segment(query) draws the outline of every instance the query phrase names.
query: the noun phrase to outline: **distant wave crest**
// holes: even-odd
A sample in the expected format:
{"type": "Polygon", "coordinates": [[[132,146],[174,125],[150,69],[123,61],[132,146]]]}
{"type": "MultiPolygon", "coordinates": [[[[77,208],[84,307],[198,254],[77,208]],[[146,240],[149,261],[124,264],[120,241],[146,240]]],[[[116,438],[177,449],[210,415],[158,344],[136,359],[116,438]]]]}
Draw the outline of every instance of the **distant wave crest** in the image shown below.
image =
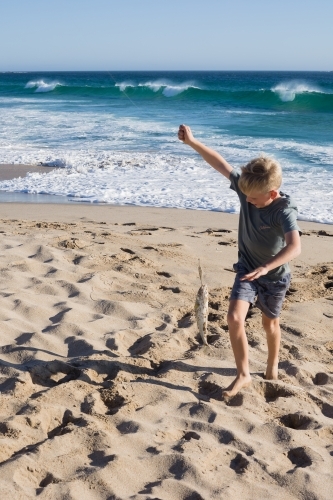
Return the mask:
{"type": "Polygon", "coordinates": [[[50,92],[54,90],[57,86],[62,85],[58,82],[46,82],[43,80],[40,80],[36,81],[30,81],[26,84],[25,88],[36,88],[36,93],[41,92],[50,92]]]}
{"type": "Polygon", "coordinates": [[[271,90],[279,95],[280,99],[284,102],[289,102],[294,100],[297,94],[310,93],[325,93],[320,88],[313,85],[308,84],[304,82],[292,81],[288,82],[281,83],[272,88],[271,90]]]}
{"type": "Polygon", "coordinates": [[[196,89],[201,89],[190,82],[186,82],[179,84],[174,84],[169,82],[161,81],[147,81],[149,82],[141,83],[136,85],[130,82],[126,82],[116,83],[115,87],[119,87],[120,91],[124,92],[128,88],[147,88],[155,92],[159,92],[162,88],[162,94],[166,97],[172,97],[177,95],[191,88],[196,89]]]}

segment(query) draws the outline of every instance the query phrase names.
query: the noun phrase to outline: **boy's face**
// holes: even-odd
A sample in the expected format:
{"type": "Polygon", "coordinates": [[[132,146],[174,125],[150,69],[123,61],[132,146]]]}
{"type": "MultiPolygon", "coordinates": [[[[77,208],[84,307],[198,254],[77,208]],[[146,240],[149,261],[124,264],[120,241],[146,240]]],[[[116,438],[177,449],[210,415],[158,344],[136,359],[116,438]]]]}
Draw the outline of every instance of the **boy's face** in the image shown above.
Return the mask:
{"type": "Polygon", "coordinates": [[[279,195],[278,191],[274,190],[272,191],[267,192],[269,193],[263,193],[251,192],[251,194],[250,195],[246,195],[246,200],[247,202],[252,204],[257,208],[263,208],[271,204],[279,195]]]}

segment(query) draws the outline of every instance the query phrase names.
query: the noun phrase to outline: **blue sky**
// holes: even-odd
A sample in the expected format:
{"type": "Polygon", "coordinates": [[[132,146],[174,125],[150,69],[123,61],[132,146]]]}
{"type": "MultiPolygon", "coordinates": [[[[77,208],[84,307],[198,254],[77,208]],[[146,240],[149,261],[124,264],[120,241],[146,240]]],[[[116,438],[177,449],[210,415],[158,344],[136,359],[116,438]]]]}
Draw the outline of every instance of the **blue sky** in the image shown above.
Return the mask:
{"type": "Polygon", "coordinates": [[[323,70],[333,70],[333,0],[147,0],[0,0],[0,71],[57,70],[323,70]]]}

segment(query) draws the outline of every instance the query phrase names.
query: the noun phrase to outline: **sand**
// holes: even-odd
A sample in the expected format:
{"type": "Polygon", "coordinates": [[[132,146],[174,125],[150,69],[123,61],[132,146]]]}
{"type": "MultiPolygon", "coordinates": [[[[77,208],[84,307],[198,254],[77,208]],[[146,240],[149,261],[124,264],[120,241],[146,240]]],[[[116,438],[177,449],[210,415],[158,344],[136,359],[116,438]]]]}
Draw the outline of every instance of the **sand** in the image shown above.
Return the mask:
{"type": "Polygon", "coordinates": [[[47,167],[40,165],[35,165],[13,164],[0,164],[0,180],[8,180],[12,179],[16,177],[22,177],[26,176],[28,172],[35,173],[47,173],[54,169],[54,167],[47,167]]]}
{"type": "Polygon", "coordinates": [[[263,379],[267,350],[258,309],[252,309],[246,321],[253,384],[226,403],[221,392],[235,377],[235,366],[229,340],[226,316],[228,297],[234,277],[231,267],[237,259],[237,216],[208,212],[109,206],[20,204],[0,204],[0,271],[1,275],[0,372],[0,480],[1,500],[51,499],[104,500],[147,499],[163,500],[278,499],[327,500],[332,498],[333,422],[333,285],[333,227],[301,222],[303,254],[293,262],[293,281],[281,316],[282,340],[278,382],[263,379]],[[208,347],[203,347],[196,327],[193,308],[199,281],[197,267],[199,257],[210,292],[208,347]]]}

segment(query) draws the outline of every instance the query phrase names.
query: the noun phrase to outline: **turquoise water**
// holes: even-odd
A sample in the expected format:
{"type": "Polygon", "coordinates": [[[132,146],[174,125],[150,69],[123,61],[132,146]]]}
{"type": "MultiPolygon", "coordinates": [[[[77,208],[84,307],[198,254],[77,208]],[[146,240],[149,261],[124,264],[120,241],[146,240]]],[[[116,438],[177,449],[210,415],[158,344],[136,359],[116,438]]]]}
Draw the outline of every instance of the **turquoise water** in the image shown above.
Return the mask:
{"type": "Polygon", "coordinates": [[[285,188],[296,198],[302,219],[333,223],[333,72],[94,72],[36,73],[0,73],[0,163],[39,163],[63,166],[66,184],[54,174],[36,175],[28,181],[0,183],[0,189],[71,196],[86,201],[128,203],[212,210],[237,211],[237,200],[222,199],[218,190],[222,188],[195,153],[177,140],[176,134],[179,123],[188,123],[198,138],[224,155],[236,168],[262,152],[276,157],[284,167],[285,188]],[[192,184],[190,190],[175,182],[192,184]]]}

